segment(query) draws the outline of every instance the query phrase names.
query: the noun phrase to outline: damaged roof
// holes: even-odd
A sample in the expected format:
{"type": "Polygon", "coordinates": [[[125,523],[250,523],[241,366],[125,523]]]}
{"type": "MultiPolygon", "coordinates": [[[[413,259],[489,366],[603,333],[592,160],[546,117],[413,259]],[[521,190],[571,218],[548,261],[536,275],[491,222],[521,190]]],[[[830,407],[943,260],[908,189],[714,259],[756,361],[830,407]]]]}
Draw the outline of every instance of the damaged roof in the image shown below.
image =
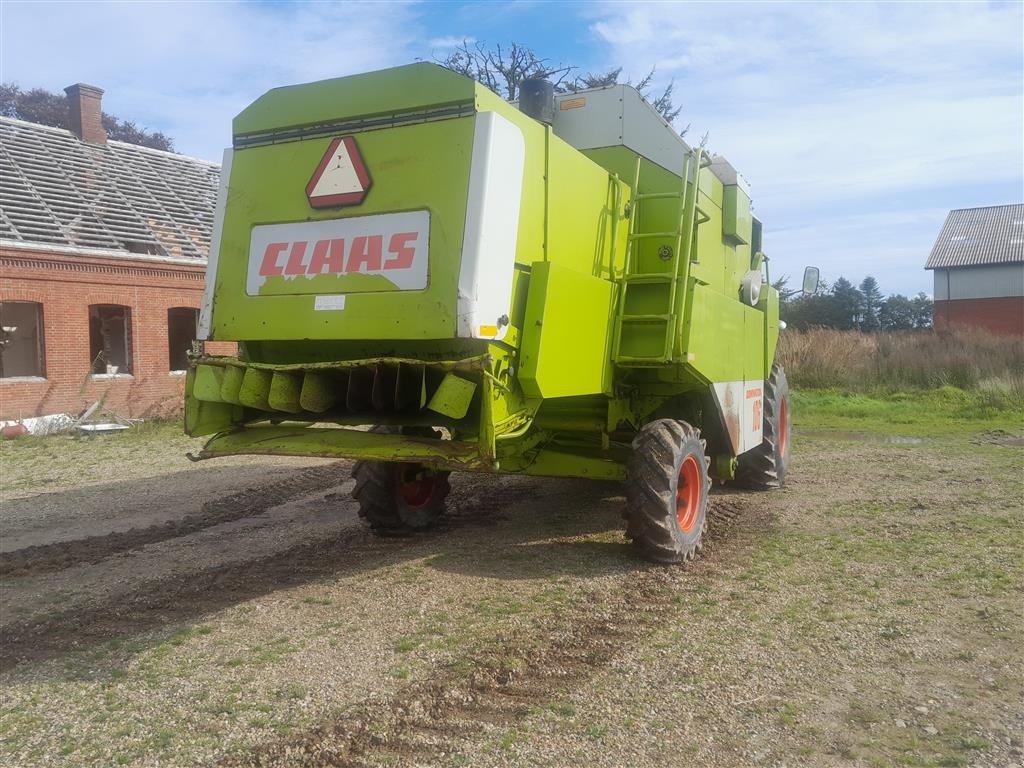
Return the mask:
{"type": "Polygon", "coordinates": [[[950,211],[935,243],[926,264],[926,269],[991,265],[1024,262],[1024,203],[976,208],[958,209],[950,211]]]}
{"type": "Polygon", "coordinates": [[[124,255],[139,254],[205,260],[208,254],[220,173],[218,164],[117,141],[99,145],[85,144],[73,132],[0,116],[0,242],[107,250],[124,255]]]}

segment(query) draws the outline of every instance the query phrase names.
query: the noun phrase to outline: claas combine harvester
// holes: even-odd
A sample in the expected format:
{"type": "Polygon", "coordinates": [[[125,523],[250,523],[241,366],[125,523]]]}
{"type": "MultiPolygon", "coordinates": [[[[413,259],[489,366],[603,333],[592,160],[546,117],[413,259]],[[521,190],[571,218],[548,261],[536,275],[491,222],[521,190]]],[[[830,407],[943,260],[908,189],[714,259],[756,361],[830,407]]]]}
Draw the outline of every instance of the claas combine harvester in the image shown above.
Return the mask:
{"type": "Polygon", "coordinates": [[[517,107],[474,81],[429,63],[271,90],[237,116],[225,158],[200,323],[200,339],[238,341],[236,358],[194,353],[186,381],[186,431],[212,437],[195,459],[247,453],[352,458],[359,513],[376,532],[392,534],[430,529],[442,518],[451,470],[625,480],[627,532],[644,556],[660,562],[685,562],[700,549],[712,478],[769,488],[784,484],[789,456],[790,430],[787,380],[774,359],[779,326],[777,292],[767,284],[759,221],[752,217],[748,186],[725,159],[691,147],[628,85],[556,94],[545,81],[527,80],[517,107]]]}

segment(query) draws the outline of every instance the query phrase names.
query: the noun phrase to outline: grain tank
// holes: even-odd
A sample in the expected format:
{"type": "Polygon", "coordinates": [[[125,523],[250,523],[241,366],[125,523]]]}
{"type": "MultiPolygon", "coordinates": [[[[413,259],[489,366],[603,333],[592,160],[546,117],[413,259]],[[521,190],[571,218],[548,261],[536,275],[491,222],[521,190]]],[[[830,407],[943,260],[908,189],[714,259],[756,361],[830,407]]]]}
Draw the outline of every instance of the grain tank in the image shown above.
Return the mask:
{"type": "Polygon", "coordinates": [[[551,95],[531,90],[527,115],[474,81],[429,63],[269,90],[233,120],[233,147],[226,151],[200,326],[200,339],[238,341],[238,356],[194,355],[186,382],[186,432],[211,437],[196,459],[246,453],[353,458],[360,515],[377,533],[411,533],[432,527],[442,518],[451,470],[625,480],[627,532],[644,556],[660,562],[685,562],[699,550],[712,478],[769,488],[783,484],[789,457],[789,404],[785,373],[773,362],[778,334],[778,296],[766,281],[760,223],[752,216],[748,186],[727,161],[689,146],[629,85],[551,95]]]}

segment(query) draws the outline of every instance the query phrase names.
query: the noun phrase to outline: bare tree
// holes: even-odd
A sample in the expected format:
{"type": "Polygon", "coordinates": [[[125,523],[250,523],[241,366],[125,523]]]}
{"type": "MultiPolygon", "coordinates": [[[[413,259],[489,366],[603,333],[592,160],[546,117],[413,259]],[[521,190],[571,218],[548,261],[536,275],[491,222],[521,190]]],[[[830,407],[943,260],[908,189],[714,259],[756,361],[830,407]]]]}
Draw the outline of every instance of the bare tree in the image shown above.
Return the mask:
{"type": "Polygon", "coordinates": [[[622,66],[602,73],[588,73],[584,75],[577,76],[574,81],[573,85],[576,90],[582,89],[604,87],[614,85],[619,83],[619,78],[622,71],[622,66]]]}
{"type": "Polygon", "coordinates": [[[481,43],[470,45],[469,41],[463,41],[454,51],[438,61],[441,66],[472,78],[510,101],[518,99],[521,81],[528,78],[543,78],[553,81],[557,90],[562,87],[574,67],[554,64],[548,59],[539,57],[531,48],[514,42],[504,48],[500,44],[491,50],[481,43]]]}
{"type": "MultiPolygon", "coordinates": [[[[550,63],[550,59],[542,58],[527,46],[512,42],[507,48],[499,45],[489,49],[483,42],[471,43],[465,39],[455,50],[437,61],[441,66],[474,79],[510,101],[518,98],[520,85],[523,79],[537,77],[549,79],[554,83],[556,91],[562,92],[615,85],[621,82],[622,66],[602,72],[581,74],[569,79],[576,67],[550,63]]],[[[670,82],[658,96],[651,96],[650,89],[656,71],[653,67],[634,87],[668,123],[672,124],[683,108],[674,104],[674,80],[670,82]]],[[[684,136],[689,129],[689,124],[679,132],[684,136]]],[[[624,84],[633,85],[628,78],[624,84]]]]}

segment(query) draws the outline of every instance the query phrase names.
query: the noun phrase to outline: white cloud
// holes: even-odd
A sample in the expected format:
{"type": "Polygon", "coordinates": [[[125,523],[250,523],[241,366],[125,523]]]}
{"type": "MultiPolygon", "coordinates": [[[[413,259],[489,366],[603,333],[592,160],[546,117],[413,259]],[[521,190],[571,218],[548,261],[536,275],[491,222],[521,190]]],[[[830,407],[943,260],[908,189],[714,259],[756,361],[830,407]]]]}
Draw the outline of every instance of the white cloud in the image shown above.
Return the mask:
{"type": "Polygon", "coordinates": [[[851,278],[876,268],[884,290],[908,292],[931,288],[923,265],[947,208],[1021,200],[1024,183],[1024,96],[1022,10],[1020,4],[803,4],[603,4],[591,10],[592,32],[608,45],[607,64],[626,63],[634,76],[656,65],[661,85],[674,78],[676,99],[685,108],[677,123],[692,123],[693,136],[709,131],[711,148],[728,156],[753,185],[754,199],[776,258],[786,272],[797,273],[803,261],[819,264],[833,278],[845,270],[851,278]],[[836,221],[882,221],[893,210],[905,211],[906,222],[839,231],[836,221]],[[985,194],[1000,194],[1010,199],[985,199],[985,194]]]}
{"type": "Polygon", "coordinates": [[[471,45],[476,42],[475,38],[468,36],[445,36],[431,39],[428,43],[429,47],[434,48],[441,48],[448,49],[458,47],[464,43],[471,45]]]}
{"type": "Polygon", "coordinates": [[[68,84],[83,81],[105,88],[104,110],[172,135],[180,152],[217,160],[230,141],[231,118],[255,98],[272,87],[378,69],[411,61],[418,42],[416,8],[407,2],[389,3],[385,13],[381,3],[310,4],[170,3],[77,3],[53,4],[4,2],[1,6],[0,77],[26,87],[39,86],[58,91],[68,84]],[[45,15],[45,35],[38,32],[45,15]]]}

